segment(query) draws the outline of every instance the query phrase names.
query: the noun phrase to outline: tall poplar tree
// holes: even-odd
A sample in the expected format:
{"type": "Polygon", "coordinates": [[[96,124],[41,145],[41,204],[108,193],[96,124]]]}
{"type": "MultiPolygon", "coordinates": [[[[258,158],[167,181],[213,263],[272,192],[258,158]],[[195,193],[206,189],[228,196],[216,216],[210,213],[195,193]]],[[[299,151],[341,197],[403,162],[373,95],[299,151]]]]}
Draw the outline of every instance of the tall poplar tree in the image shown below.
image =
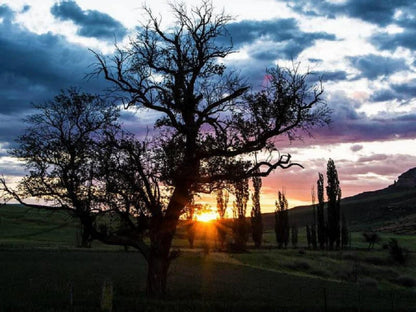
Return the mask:
{"type": "Polygon", "coordinates": [[[254,177],[252,178],[254,193],[253,191],[252,200],[253,204],[251,212],[252,237],[256,248],[261,247],[263,232],[263,225],[261,212],[260,197],[260,193],[262,182],[260,177],[254,177]]]}
{"type": "Polygon", "coordinates": [[[340,211],[341,189],[339,183],[338,174],[333,160],[329,158],[327,165],[327,185],[326,189],[328,200],[328,236],[329,248],[333,249],[335,244],[338,249],[340,246],[341,239],[340,222],[340,211]]]}
{"type": "Polygon", "coordinates": [[[317,215],[318,237],[319,245],[320,249],[324,249],[326,244],[326,226],[325,222],[324,205],[325,207],[324,200],[324,179],[323,174],[319,173],[318,172],[317,189],[318,196],[317,215]]]}
{"type": "Polygon", "coordinates": [[[279,191],[278,194],[278,199],[275,203],[276,208],[275,213],[275,229],[276,239],[278,246],[278,248],[287,247],[289,240],[289,225],[288,206],[288,202],[284,193],[279,191]]]}

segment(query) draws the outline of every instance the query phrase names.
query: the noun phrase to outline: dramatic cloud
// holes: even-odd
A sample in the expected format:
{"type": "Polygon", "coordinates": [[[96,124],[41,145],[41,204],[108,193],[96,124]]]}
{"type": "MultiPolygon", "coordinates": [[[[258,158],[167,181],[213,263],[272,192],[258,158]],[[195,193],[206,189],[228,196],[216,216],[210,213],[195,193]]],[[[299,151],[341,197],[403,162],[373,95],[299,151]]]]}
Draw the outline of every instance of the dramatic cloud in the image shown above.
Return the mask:
{"type": "Polygon", "coordinates": [[[374,45],[383,50],[395,51],[398,47],[402,47],[413,50],[416,48],[416,42],[414,39],[416,36],[416,29],[410,29],[396,34],[391,34],[384,32],[379,33],[372,36],[371,41],[374,45]]]}
{"type": "MultiPolygon", "coordinates": [[[[328,98],[328,102],[332,111],[331,117],[332,121],[328,127],[318,128],[313,130],[313,138],[311,142],[324,145],[328,144],[341,143],[369,142],[376,141],[385,141],[399,139],[410,139],[416,137],[416,113],[400,113],[392,114],[383,112],[378,115],[369,117],[366,113],[359,113],[355,110],[354,105],[358,106],[358,103],[354,104],[354,100],[345,96],[343,93],[335,93],[328,98]]],[[[302,144],[294,142],[295,147],[302,144]]]]}
{"type": "Polygon", "coordinates": [[[291,17],[286,19],[279,19],[263,21],[256,21],[246,20],[236,23],[229,24],[227,28],[232,39],[233,43],[237,48],[249,44],[254,44],[256,45],[249,50],[249,55],[256,59],[265,59],[272,60],[277,58],[290,59],[295,58],[305,49],[313,45],[316,40],[336,40],[335,35],[324,32],[305,32],[301,31],[296,20],[291,17]],[[261,43],[255,44],[259,40],[261,43]]]}
{"type": "Polygon", "coordinates": [[[360,70],[361,74],[359,77],[364,77],[370,79],[374,79],[380,76],[388,76],[396,72],[409,69],[404,58],[395,58],[380,56],[381,55],[368,54],[368,55],[349,57],[351,65],[360,70]]]}
{"type": "Polygon", "coordinates": [[[414,1],[410,0],[383,1],[377,0],[368,0],[364,1],[360,0],[350,0],[340,3],[335,3],[328,1],[296,0],[298,1],[292,1],[287,5],[296,11],[308,16],[325,16],[329,18],[334,18],[337,16],[346,16],[363,20],[364,21],[382,26],[386,26],[395,22],[395,14],[405,6],[407,11],[410,7],[415,7],[414,1]]]}
{"type": "Polygon", "coordinates": [[[373,93],[370,99],[375,102],[380,102],[387,101],[396,100],[404,102],[403,104],[407,103],[411,99],[416,98],[416,79],[413,79],[405,83],[397,84],[391,84],[389,88],[379,90],[373,93]]]}
{"type": "Polygon", "coordinates": [[[345,16],[358,19],[383,27],[390,25],[396,25],[404,29],[401,32],[393,33],[382,31],[375,34],[371,37],[371,42],[380,49],[393,51],[400,47],[411,49],[416,49],[416,42],[414,39],[416,35],[416,3],[412,0],[381,1],[379,0],[350,0],[340,3],[335,3],[328,1],[297,0],[289,3],[288,6],[300,13],[309,16],[324,16],[328,18],[335,18],[338,16],[345,16]]]}
{"type": "Polygon", "coordinates": [[[57,18],[61,20],[70,20],[79,27],[77,34],[86,37],[94,37],[99,39],[112,40],[116,37],[119,41],[126,35],[127,31],[125,27],[118,21],[106,14],[95,10],[83,10],[73,1],[63,1],[65,2],[56,3],[51,9],[51,13],[57,18]]]}
{"type": "MultiPolygon", "coordinates": [[[[1,132],[0,141],[4,142],[13,140],[18,131],[22,131],[21,121],[26,113],[32,108],[31,103],[39,103],[51,98],[62,89],[72,86],[80,87],[84,90],[95,93],[104,89],[107,85],[103,80],[96,79],[86,80],[85,75],[92,69],[88,67],[96,61],[86,48],[70,43],[60,36],[49,33],[39,35],[20,27],[16,24],[4,19],[0,26],[0,65],[0,106],[1,132]]],[[[2,6],[0,12],[10,18],[14,15],[8,7],[2,6]]]]}

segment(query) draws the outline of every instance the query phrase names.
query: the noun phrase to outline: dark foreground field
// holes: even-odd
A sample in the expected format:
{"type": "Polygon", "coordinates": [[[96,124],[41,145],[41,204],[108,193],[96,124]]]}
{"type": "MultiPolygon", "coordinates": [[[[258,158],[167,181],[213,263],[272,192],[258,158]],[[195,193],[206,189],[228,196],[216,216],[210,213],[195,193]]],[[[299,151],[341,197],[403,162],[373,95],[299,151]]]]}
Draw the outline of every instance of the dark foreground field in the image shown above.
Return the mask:
{"type": "MultiPolygon", "coordinates": [[[[175,247],[182,250],[181,256],[172,263],[169,278],[169,293],[166,301],[150,301],[145,298],[146,265],[139,253],[132,251],[126,252],[119,248],[109,247],[94,243],[91,249],[76,249],[76,225],[62,215],[33,211],[27,211],[17,208],[0,210],[0,311],[100,311],[103,285],[107,281],[113,285],[113,311],[367,311],[416,311],[416,255],[412,253],[408,263],[404,266],[393,263],[387,251],[376,245],[376,250],[366,251],[360,233],[354,233],[352,249],[344,251],[312,251],[304,248],[281,250],[274,248],[274,235],[270,232],[265,234],[266,248],[258,250],[250,249],[247,253],[233,254],[212,251],[206,254],[201,247],[204,241],[197,241],[197,248],[189,250],[185,239],[175,239],[175,247]]],[[[402,245],[414,251],[416,237],[411,235],[396,237],[402,245]]],[[[300,234],[300,245],[305,247],[305,238],[300,234]]],[[[389,237],[383,237],[383,241],[387,241],[389,237]]]]}
{"type": "MultiPolygon", "coordinates": [[[[391,288],[368,281],[363,283],[355,282],[326,280],[303,272],[308,266],[295,261],[291,271],[284,272],[264,267],[256,267],[241,261],[240,256],[233,257],[220,253],[205,255],[200,252],[185,252],[172,266],[169,283],[169,296],[165,302],[147,301],[144,295],[146,265],[137,252],[33,250],[2,250],[0,264],[1,268],[0,311],[99,311],[102,288],[105,281],[111,281],[114,289],[113,304],[113,311],[320,311],[351,311],[416,311],[416,292],[399,287],[391,288]]],[[[242,256],[245,258],[260,259],[259,263],[273,259],[278,263],[279,259],[275,257],[277,251],[264,251],[242,256]]]]}

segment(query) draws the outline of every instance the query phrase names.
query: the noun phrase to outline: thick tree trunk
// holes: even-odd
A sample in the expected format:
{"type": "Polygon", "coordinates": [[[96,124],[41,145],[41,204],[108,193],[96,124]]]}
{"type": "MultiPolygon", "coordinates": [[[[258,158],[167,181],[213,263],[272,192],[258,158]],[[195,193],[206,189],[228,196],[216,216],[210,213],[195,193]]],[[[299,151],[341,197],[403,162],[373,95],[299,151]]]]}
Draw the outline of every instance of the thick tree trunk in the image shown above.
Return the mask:
{"type": "Polygon", "coordinates": [[[164,215],[153,216],[150,225],[150,242],[151,240],[150,252],[147,260],[148,264],[147,289],[146,290],[148,297],[161,298],[165,296],[166,290],[167,275],[171,259],[170,249],[180,215],[186,203],[182,198],[186,198],[186,188],[182,189],[177,187],[173,193],[167,209],[164,215]]]}
{"type": "Polygon", "coordinates": [[[148,261],[148,266],[147,285],[146,292],[149,297],[158,298],[163,298],[166,294],[166,289],[167,275],[169,267],[170,261],[169,257],[158,253],[159,252],[151,252],[148,261]]]}

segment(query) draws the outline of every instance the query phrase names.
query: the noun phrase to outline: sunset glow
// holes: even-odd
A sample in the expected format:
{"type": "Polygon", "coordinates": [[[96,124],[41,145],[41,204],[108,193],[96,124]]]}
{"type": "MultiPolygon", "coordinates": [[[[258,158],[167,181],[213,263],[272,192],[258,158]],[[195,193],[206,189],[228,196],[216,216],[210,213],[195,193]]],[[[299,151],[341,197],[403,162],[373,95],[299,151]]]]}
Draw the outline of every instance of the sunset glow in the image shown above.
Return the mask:
{"type": "Polygon", "coordinates": [[[207,211],[201,212],[201,213],[196,215],[196,217],[197,221],[204,222],[210,222],[217,219],[218,216],[217,213],[211,210],[212,211],[207,211]]]}

